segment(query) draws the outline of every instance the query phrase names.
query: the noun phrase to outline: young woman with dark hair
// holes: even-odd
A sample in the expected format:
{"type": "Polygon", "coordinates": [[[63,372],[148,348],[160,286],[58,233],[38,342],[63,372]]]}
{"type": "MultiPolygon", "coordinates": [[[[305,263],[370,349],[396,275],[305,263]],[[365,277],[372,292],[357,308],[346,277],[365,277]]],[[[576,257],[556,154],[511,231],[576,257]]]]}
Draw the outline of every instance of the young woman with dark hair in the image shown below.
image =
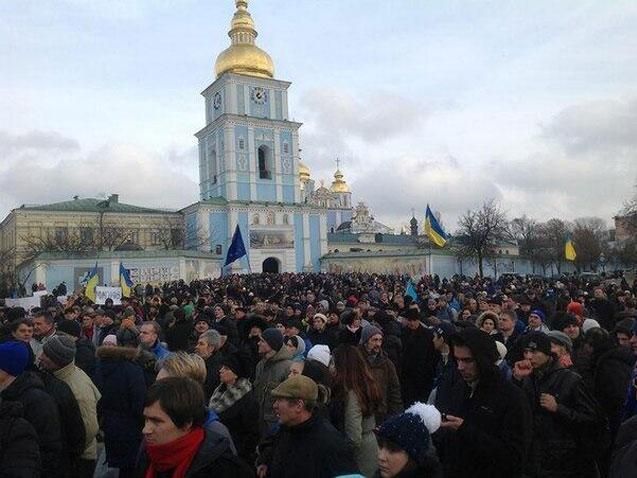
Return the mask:
{"type": "Polygon", "coordinates": [[[330,368],[333,376],[331,411],[332,420],[337,428],[341,429],[350,440],[354,449],[355,459],[363,475],[369,477],[373,476],[377,468],[377,460],[378,448],[373,431],[376,425],[374,416],[377,404],[381,402],[382,398],[380,389],[365,359],[358,348],[350,345],[343,345],[334,350],[333,363],[330,368]]]}

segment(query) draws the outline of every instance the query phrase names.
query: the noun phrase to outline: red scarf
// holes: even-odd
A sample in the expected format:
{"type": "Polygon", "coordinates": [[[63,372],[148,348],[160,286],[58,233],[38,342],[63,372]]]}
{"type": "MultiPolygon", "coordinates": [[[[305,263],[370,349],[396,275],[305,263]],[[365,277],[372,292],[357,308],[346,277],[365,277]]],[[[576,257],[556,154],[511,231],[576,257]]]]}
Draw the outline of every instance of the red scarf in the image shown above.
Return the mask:
{"type": "Polygon", "coordinates": [[[145,478],[156,478],[156,473],[174,470],[172,474],[172,478],[184,478],[196,453],[204,439],[204,429],[199,427],[192,430],[184,436],[171,442],[160,445],[146,445],[146,451],[150,460],[149,466],[145,474],[145,478]]]}

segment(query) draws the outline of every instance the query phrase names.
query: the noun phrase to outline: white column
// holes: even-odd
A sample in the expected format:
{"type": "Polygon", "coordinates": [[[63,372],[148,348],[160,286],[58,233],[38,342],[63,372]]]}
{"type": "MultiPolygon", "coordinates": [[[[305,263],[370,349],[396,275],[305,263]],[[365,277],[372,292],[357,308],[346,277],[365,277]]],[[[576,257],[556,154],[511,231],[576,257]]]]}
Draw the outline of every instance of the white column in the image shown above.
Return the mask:
{"type": "Polygon", "coordinates": [[[276,113],[275,94],[275,90],[269,89],[271,90],[268,90],[269,102],[270,112],[270,116],[271,120],[276,118],[276,113]]]}
{"type": "Polygon", "coordinates": [[[235,114],[243,113],[238,111],[237,83],[228,83],[225,88],[225,105],[224,112],[235,114]]]}
{"type": "Polygon", "coordinates": [[[273,139],[274,139],[273,170],[273,180],[275,181],[276,195],[276,202],[283,202],[282,185],[282,171],[281,158],[280,137],[280,133],[278,129],[275,129],[273,139]]]}
{"type": "Polygon", "coordinates": [[[327,226],[327,214],[323,212],[320,216],[320,250],[321,256],[328,253],[327,232],[328,231],[327,226]]]}
{"type": "Polygon", "coordinates": [[[257,154],[255,148],[255,136],[254,127],[248,127],[248,132],[247,145],[249,156],[249,171],[250,193],[250,200],[256,201],[257,197],[257,193],[256,178],[258,177],[257,168],[257,154]]]}
{"type": "Polygon", "coordinates": [[[311,266],[311,253],[310,234],[309,213],[304,211],[303,216],[303,233],[304,255],[304,263],[303,268],[311,266]]]}
{"type": "Polygon", "coordinates": [[[282,91],[282,112],[283,120],[288,120],[288,106],[287,89],[286,91],[282,91]]]}
{"type": "Polygon", "coordinates": [[[224,143],[224,154],[225,172],[226,174],[225,179],[227,186],[227,200],[235,200],[238,198],[237,191],[236,155],[234,136],[234,128],[228,125],[223,127],[224,143]]]}
{"type": "Polygon", "coordinates": [[[113,286],[117,286],[119,283],[119,266],[120,260],[116,259],[112,259],[110,263],[110,268],[111,272],[110,276],[109,285],[113,286]]]}
{"type": "MultiPolygon", "coordinates": [[[[299,170],[300,155],[299,154],[299,144],[298,129],[292,133],[292,145],[291,145],[293,154],[292,163],[292,168],[294,179],[294,203],[302,203],[300,187],[299,170]]],[[[283,96],[285,97],[285,93],[283,96]]]]}

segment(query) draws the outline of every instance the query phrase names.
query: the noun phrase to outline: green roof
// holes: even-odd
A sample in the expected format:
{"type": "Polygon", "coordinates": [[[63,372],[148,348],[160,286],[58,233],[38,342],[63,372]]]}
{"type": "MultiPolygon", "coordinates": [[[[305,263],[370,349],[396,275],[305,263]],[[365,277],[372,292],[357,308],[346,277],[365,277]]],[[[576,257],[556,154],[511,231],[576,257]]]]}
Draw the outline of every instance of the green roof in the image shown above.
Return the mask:
{"type": "Polygon", "coordinates": [[[43,205],[23,205],[18,209],[33,211],[79,212],[94,212],[129,213],[138,214],[142,213],[153,214],[175,214],[176,212],[165,210],[155,209],[126,204],[107,199],[87,198],[80,198],[72,200],[43,205]]]}

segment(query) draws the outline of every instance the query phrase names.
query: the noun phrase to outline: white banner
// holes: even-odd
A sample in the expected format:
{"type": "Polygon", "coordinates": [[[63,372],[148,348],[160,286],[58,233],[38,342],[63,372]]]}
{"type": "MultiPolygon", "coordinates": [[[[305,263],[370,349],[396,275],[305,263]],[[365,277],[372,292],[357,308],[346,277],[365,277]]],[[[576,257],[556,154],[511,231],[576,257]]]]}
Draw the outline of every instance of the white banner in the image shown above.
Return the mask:
{"type": "Polygon", "coordinates": [[[17,299],[9,298],[5,298],[5,305],[8,307],[21,307],[28,311],[36,307],[40,307],[41,303],[41,297],[35,296],[36,297],[15,298],[17,299]]]}
{"type": "Polygon", "coordinates": [[[121,301],[122,293],[121,287],[114,287],[96,286],[95,290],[96,296],[95,303],[99,305],[104,305],[106,300],[106,299],[113,299],[113,305],[121,305],[121,301]]]}
{"type": "Polygon", "coordinates": [[[48,294],[47,290],[39,290],[34,292],[33,291],[33,296],[36,297],[46,296],[48,294]]]}

